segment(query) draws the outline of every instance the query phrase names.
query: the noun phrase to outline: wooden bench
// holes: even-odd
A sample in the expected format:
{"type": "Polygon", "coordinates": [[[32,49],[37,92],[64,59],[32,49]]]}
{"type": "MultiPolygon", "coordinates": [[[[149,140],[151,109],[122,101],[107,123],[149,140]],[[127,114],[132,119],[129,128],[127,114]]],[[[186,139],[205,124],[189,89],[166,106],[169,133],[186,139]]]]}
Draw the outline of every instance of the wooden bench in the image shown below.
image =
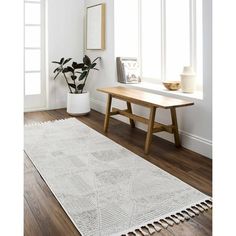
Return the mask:
{"type": "Polygon", "coordinates": [[[195,103],[173,98],[159,95],[139,90],[122,87],[112,87],[96,89],[99,91],[108,94],[107,104],[104,125],[104,132],[108,132],[109,120],[110,116],[117,115],[121,115],[125,116],[129,118],[131,127],[135,127],[135,121],[141,122],[148,125],[147,134],[145,144],[145,154],[149,154],[149,151],[153,133],[165,131],[174,134],[174,138],[176,147],[180,147],[180,142],[178,128],[176,112],[176,108],[186,106],[192,105],[195,103]],[[157,108],[170,109],[172,121],[172,124],[168,125],[162,124],[155,121],[155,114],[157,108]],[[134,114],[133,115],[131,103],[140,105],[145,107],[150,108],[150,113],[149,118],[145,118],[134,114]],[[112,98],[119,99],[125,101],[127,105],[127,109],[123,110],[116,108],[111,108],[112,98]]]}

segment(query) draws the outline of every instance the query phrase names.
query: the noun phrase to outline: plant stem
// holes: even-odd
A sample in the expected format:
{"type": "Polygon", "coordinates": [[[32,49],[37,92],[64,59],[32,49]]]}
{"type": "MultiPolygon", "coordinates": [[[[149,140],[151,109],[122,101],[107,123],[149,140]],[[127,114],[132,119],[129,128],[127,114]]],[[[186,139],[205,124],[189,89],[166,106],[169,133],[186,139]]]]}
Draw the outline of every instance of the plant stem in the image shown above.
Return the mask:
{"type": "Polygon", "coordinates": [[[81,91],[82,94],[83,92],[83,90],[85,86],[86,81],[88,77],[89,71],[88,71],[83,84],[84,85],[81,91]]]}
{"type": "MultiPolygon", "coordinates": [[[[76,85],[75,80],[73,80],[75,87],[75,93],[78,93],[76,85]]],[[[73,75],[74,77],[74,72],[73,75]]]]}
{"type": "Polygon", "coordinates": [[[64,72],[63,74],[67,83],[69,89],[71,93],[73,93],[69,85],[67,77],[66,76],[64,72]]]}

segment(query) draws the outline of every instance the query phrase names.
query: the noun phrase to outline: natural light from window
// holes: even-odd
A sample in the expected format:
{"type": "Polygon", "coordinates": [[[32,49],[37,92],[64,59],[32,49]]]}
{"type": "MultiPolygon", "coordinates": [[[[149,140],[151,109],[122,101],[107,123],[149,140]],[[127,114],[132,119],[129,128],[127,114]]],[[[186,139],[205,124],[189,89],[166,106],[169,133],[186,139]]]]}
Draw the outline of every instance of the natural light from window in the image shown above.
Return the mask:
{"type": "Polygon", "coordinates": [[[159,83],[165,80],[179,80],[184,66],[192,66],[196,74],[196,82],[198,89],[202,90],[202,82],[203,74],[202,70],[203,60],[203,47],[202,40],[203,36],[202,21],[202,0],[115,0],[115,55],[127,57],[138,55],[141,66],[141,73],[142,81],[154,83],[159,83]]]}
{"type": "Polygon", "coordinates": [[[35,1],[29,0],[31,1],[25,1],[25,29],[24,27],[25,35],[25,54],[24,52],[25,58],[25,82],[24,80],[25,88],[25,95],[35,95],[41,93],[41,1],[39,0],[38,1],[34,0],[35,1]]]}
{"type": "Polygon", "coordinates": [[[115,26],[115,40],[116,44],[115,51],[116,56],[123,57],[138,57],[139,43],[138,36],[139,28],[139,14],[138,1],[136,0],[115,0],[115,26]]]}
{"type": "Polygon", "coordinates": [[[161,16],[160,18],[161,10],[161,5],[159,0],[149,0],[147,1],[141,1],[141,25],[140,33],[141,43],[141,48],[140,53],[142,69],[142,75],[148,78],[152,79],[156,78],[161,79],[161,52],[162,54],[161,47],[161,16]]]}
{"type": "Polygon", "coordinates": [[[189,11],[190,7],[189,4],[190,0],[166,0],[165,10],[166,9],[165,16],[166,14],[165,21],[165,45],[166,51],[163,60],[165,59],[165,74],[163,80],[180,80],[180,74],[182,71],[184,66],[190,66],[190,24],[189,11]]]}

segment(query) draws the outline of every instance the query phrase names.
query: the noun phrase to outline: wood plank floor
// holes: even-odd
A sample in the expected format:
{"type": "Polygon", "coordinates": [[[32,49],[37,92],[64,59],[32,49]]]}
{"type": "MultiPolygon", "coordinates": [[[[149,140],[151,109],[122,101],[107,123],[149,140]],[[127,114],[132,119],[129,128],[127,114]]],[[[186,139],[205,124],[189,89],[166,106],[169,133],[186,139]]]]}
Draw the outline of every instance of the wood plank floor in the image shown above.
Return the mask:
{"type": "MultiPolygon", "coordinates": [[[[212,161],[198,154],[183,148],[176,149],[174,144],[154,136],[149,155],[144,155],[144,145],[146,133],[136,128],[132,128],[128,125],[117,120],[111,119],[108,133],[106,136],[128,149],[175,176],[206,194],[212,195],[212,161]]],[[[42,178],[25,153],[24,173],[25,171],[24,188],[24,232],[25,236],[69,236],[73,235],[78,236],[80,235],[42,178]]],[[[188,221],[163,230],[159,233],[154,234],[153,236],[171,236],[175,235],[186,236],[203,236],[212,235],[212,211],[210,210],[192,218],[188,221]]],[[[30,112],[24,114],[25,124],[61,119],[70,117],[63,108],[58,110],[54,110],[38,112],[30,112]]],[[[92,128],[103,134],[103,127],[104,115],[92,110],[89,115],[77,118],[92,128]]]]}

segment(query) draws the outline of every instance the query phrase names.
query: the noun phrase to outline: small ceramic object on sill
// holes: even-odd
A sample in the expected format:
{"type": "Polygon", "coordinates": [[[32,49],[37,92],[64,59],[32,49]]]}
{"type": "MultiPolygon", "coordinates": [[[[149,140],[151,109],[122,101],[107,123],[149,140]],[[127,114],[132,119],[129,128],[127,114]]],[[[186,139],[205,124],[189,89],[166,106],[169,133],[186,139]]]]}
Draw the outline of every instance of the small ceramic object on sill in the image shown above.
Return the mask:
{"type": "Polygon", "coordinates": [[[179,76],[181,76],[181,82],[182,92],[187,93],[194,93],[195,87],[195,74],[192,67],[190,66],[185,66],[183,70],[183,73],[179,76]]]}
{"type": "Polygon", "coordinates": [[[181,82],[179,81],[165,81],[164,83],[163,81],[163,84],[168,90],[172,91],[176,91],[176,90],[180,89],[181,85],[181,82]]]}

